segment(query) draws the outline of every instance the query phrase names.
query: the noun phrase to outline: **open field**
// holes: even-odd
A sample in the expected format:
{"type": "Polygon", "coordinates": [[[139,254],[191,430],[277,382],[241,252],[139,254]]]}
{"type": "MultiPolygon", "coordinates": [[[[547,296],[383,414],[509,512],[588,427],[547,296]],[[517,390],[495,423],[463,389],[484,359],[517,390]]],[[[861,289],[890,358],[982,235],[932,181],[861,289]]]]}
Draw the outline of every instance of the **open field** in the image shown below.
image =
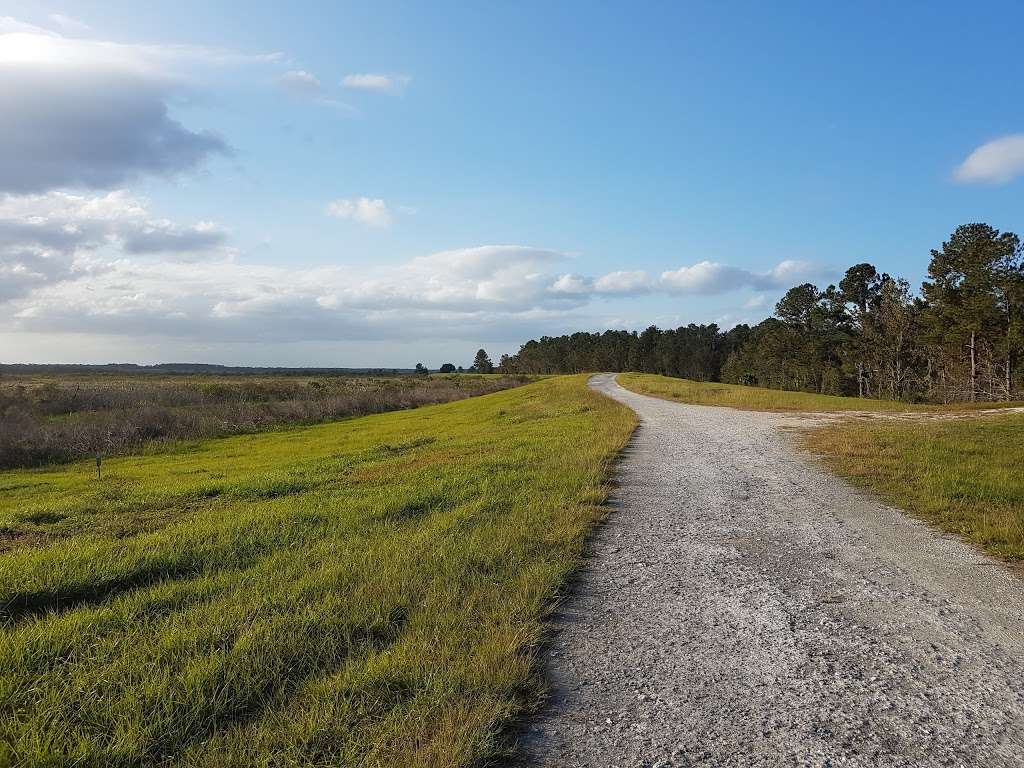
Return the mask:
{"type": "Polygon", "coordinates": [[[616,378],[622,386],[638,393],[686,403],[737,408],[746,410],[820,412],[884,412],[969,410],[1023,406],[1022,402],[972,403],[960,402],[946,406],[914,404],[898,401],[836,396],[712,382],[702,382],[650,374],[622,373],[616,378]]]}
{"type": "Polygon", "coordinates": [[[107,373],[103,374],[5,375],[0,379],[0,468],[28,467],[72,460],[86,455],[132,453],[164,443],[262,431],[285,424],[312,423],[452,401],[516,386],[532,378],[466,374],[454,376],[411,376],[181,375],[107,373]]]}
{"type": "Polygon", "coordinates": [[[600,516],[609,464],[631,434],[636,418],[627,408],[586,389],[586,377],[552,379],[462,402],[314,426],[206,441],[161,454],[110,459],[99,481],[88,464],[0,473],[0,520],[10,550],[0,557],[0,765],[148,766],[469,765],[500,752],[498,726],[535,700],[540,685],[534,655],[548,603],[579,560],[585,536],[600,516]]]}
{"type": "Polygon", "coordinates": [[[1021,462],[1024,455],[1024,414],[1009,414],[951,421],[930,419],[911,422],[841,422],[806,431],[803,438],[806,447],[821,456],[826,466],[860,486],[878,493],[885,501],[919,516],[946,531],[958,534],[1000,557],[1024,560],[1024,475],[1021,462]]]}

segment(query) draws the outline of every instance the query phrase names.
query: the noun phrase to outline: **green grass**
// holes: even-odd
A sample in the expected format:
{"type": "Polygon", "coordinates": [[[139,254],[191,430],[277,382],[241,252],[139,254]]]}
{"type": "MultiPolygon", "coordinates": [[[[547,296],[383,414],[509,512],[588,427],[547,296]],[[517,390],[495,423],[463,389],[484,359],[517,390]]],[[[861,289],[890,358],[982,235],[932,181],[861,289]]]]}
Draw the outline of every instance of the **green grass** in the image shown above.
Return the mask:
{"type": "Polygon", "coordinates": [[[982,403],[960,403],[943,406],[913,404],[897,401],[815,394],[712,382],[700,382],[651,374],[621,373],[616,378],[623,387],[641,394],[693,404],[731,407],[744,410],[818,412],[866,411],[877,412],[891,412],[949,410],[970,410],[1024,405],[1018,402],[982,403]]]}
{"type": "Polygon", "coordinates": [[[617,379],[622,386],[636,392],[666,399],[694,404],[730,407],[747,410],[818,412],[845,411],[903,411],[925,408],[901,402],[814,394],[721,383],[701,382],[650,374],[624,373],[618,375],[617,379]]]}
{"type": "Polygon", "coordinates": [[[886,501],[979,545],[992,554],[1008,559],[1024,560],[1024,475],[1021,462],[1024,455],[1024,414],[1008,414],[980,418],[928,419],[917,421],[843,422],[807,431],[804,436],[807,448],[820,455],[826,466],[864,488],[880,494],[886,501]]]}
{"type": "Polygon", "coordinates": [[[9,548],[0,558],[0,764],[35,766],[459,766],[479,763],[501,752],[500,726],[536,701],[541,688],[535,655],[551,600],[579,560],[586,535],[601,517],[609,465],[636,425],[631,411],[586,389],[584,377],[562,377],[475,399],[329,424],[183,445],[174,453],[110,459],[99,481],[90,462],[55,469],[0,472],[0,536],[9,548]]]}

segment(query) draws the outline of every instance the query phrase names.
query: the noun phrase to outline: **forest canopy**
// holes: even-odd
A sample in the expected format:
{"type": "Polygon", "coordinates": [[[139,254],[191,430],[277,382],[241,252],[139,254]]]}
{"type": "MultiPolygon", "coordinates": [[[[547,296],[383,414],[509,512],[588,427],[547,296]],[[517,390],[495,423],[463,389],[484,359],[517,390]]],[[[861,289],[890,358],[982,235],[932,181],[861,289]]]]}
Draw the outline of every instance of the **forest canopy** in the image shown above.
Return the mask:
{"type": "Polygon", "coordinates": [[[640,332],[616,330],[594,333],[582,332],[527,341],[514,356],[503,355],[499,367],[504,373],[572,373],[584,371],[638,371],[705,381],[719,381],[782,389],[899,400],[939,402],[1024,399],[1017,371],[1024,359],[1024,253],[1019,236],[980,223],[960,225],[939,250],[932,250],[928,276],[916,294],[906,279],[879,272],[871,263],[850,266],[838,284],[821,289],[809,282],[792,288],[776,303],[775,314],[755,326],[739,325],[725,332],[714,324],[662,329],[652,326],[640,332]]]}

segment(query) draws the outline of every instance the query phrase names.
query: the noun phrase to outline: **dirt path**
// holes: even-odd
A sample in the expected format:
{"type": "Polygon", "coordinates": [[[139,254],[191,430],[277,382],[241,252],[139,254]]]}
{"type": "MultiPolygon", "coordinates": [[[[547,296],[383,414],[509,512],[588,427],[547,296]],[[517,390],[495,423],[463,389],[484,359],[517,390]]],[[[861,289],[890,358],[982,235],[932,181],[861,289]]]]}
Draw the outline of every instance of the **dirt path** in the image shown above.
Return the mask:
{"type": "Polygon", "coordinates": [[[610,520],[597,535],[591,560],[559,615],[549,665],[554,687],[552,703],[521,739],[529,764],[555,766],[746,766],[837,765],[924,766],[1020,766],[1024,758],[1024,582],[987,557],[857,493],[798,454],[780,428],[793,417],[680,404],[633,394],[602,374],[590,385],[636,409],[643,421],[621,465],[610,520]]]}

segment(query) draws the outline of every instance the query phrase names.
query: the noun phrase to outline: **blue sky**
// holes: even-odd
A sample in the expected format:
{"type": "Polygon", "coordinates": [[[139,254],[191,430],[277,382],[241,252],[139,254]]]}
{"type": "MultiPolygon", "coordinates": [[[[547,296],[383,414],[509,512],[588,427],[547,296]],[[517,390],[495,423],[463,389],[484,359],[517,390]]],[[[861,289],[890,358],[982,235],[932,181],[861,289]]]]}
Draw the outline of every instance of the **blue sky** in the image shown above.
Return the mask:
{"type": "Polygon", "coordinates": [[[468,362],[481,344],[495,357],[533,336],[582,329],[760,321],[787,286],[809,280],[824,286],[860,260],[920,283],[930,252],[960,223],[979,220],[1020,232],[1024,182],[1024,108],[1020,100],[1021,62],[1015,32],[1024,18],[1020,3],[784,3],[402,3],[54,2],[0,2],[0,195],[0,358],[6,361],[195,361],[290,365],[397,366],[468,362]]]}

